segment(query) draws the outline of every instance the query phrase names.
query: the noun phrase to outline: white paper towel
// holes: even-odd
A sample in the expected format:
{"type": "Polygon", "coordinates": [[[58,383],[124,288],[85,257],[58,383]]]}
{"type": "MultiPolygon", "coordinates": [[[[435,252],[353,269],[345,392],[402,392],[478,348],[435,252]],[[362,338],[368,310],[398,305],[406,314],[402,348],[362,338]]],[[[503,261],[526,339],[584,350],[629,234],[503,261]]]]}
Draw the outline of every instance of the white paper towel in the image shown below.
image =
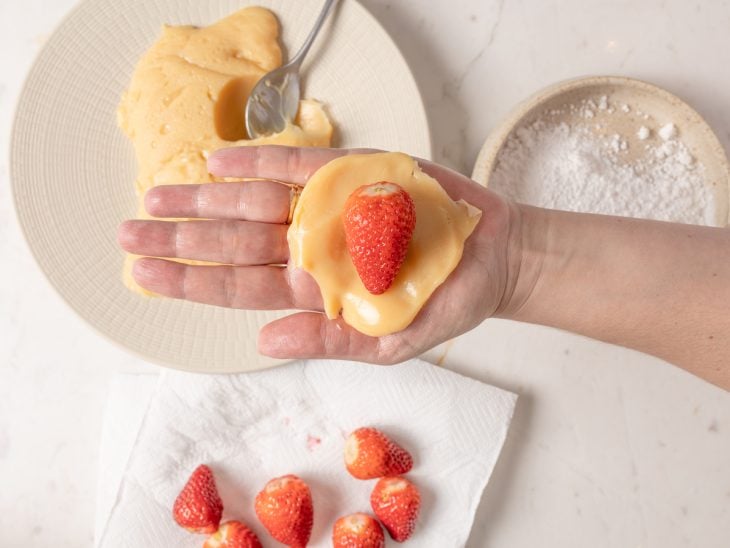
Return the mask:
{"type": "Polygon", "coordinates": [[[212,467],[224,505],[224,519],[241,519],[258,533],[264,545],[277,545],[259,524],[252,509],[255,495],[270,478],[289,473],[299,474],[311,487],[314,501],[315,520],[310,547],[330,546],[331,526],[338,516],[358,511],[369,511],[369,496],[375,482],[352,479],[343,465],[343,442],[348,433],[359,426],[374,425],[389,434],[414,455],[414,470],[407,475],[422,489],[422,512],[416,532],[410,541],[411,546],[445,548],[465,545],[479,499],[502,447],[515,404],[516,395],[416,360],[389,368],[356,363],[315,360],[293,364],[271,370],[240,375],[201,375],[169,371],[162,374],[145,416],[101,540],[102,547],[199,547],[205,537],[188,533],[175,524],[170,513],[175,498],[191,472],[201,462],[212,467]]]}
{"type": "Polygon", "coordinates": [[[156,374],[119,374],[112,380],[106,406],[100,446],[94,537],[97,546],[115,503],[133,447],[159,378],[156,374]]]}

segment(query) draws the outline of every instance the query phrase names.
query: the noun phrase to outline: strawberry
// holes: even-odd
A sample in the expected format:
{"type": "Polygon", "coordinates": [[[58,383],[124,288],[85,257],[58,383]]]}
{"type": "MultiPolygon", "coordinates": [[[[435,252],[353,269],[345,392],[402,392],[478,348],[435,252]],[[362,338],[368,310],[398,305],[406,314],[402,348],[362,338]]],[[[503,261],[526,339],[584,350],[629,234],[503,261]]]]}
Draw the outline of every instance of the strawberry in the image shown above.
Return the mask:
{"type": "Polygon", "coordinates": [[[344,206],[343,221],[347,246],[352,261],[361,280],[366,288],[371,294],[378,295],[384,293],[392,284],[405,260],[409,244],[416,225],[416,215],[415,206],[409,194],[397,184],[384,181],[359,187],[348,198],[344,206]]]}
{"type": "Polygon", "coordinates": [[[189,479],[176,499],[173,508],[173,516],[176,522],[189,531],[195,533],[212,533],[217,530],[221,519],[223,505],[218,493],[212,471],[207,465],[200,465],[194,470],[189,479]]]}
{"type": "Polygon", "coordinates": [[[384,548],[385,544],[384,535],[381,526],[374,518],[367,514],[361,513],[357,513],[339,518],[334,524],[332,540],[333,540],[333,548],[384,548]]]}
{"type": "Polygon", "coordinates": [[[313,506],[310,489],[301,479],[294,475],[288,475],[269,481],[261,492],[255,498],[255,510],[259,520],[273,537],[280,542],[289,546],[301,548],[306,546],[311,533],[313,522],[313,506]]]}
{"type": "Polygon", "coordinates": [[[210,536],[204,543],[203,548],[263,548],[256,534],[245,525],[239,521],[232,520],[221,524],[217,532],[210,536]]]}
{"type": "Polygon", "coordinates": [[[412,468],[413,462],[410,454],[377,429],[370,427],[364,427],[353,431],[345,442],[345,463],[348,470],[356,479],[371,479],[386,476],[392,476],[406,473],[412,468]]]}
{"type": "Polygon", "coordinates": [[[371,505],[375,514],[393,539],[398,542],[402,542],[408,539],[413,533],[420,508],[420,494],[416,486],[405,478],[399,477],[386,477],[379,480],[375,486],[371,495],[371,505]]]}

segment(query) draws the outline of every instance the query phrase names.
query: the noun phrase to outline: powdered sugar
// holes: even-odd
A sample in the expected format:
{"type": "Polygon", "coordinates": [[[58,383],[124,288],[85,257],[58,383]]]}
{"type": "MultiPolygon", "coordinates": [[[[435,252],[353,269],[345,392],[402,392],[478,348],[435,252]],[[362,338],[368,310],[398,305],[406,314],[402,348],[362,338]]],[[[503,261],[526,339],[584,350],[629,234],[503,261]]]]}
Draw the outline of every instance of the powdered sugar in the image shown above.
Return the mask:
{"type": "MultiPolygon", "coordinates": [[[[630,137],[619,134],[602,134],[586,122],[568,123],[556,119],[557,111],[551,111],[530,124],[516,128],[508,138],[498,156],[496,165],[489,182],[490,188],[519,202],[555,209],[589,212],[697,224],[715,225],[715,194],[705,180],[704,169],[681,140],[678,128],[670,122],[655,131],[662,139],[650,138],[655,132],[643,125],[634,129],[630,137]],[[630,141],[635,149],[629,155],[630,141]]],[[[603,116],[611,116],[607,97],[603,96],[568,108],[578,121],[593,117],[586,112],[603,111],[603,116]]]]}
{"type": "Polygon", "coordinates": [[[659,129],[658,133],[661,138],[666,141],[672,139],[677,136],[677,130],[676,126],[672,123],[667,123],[659,129]]]}

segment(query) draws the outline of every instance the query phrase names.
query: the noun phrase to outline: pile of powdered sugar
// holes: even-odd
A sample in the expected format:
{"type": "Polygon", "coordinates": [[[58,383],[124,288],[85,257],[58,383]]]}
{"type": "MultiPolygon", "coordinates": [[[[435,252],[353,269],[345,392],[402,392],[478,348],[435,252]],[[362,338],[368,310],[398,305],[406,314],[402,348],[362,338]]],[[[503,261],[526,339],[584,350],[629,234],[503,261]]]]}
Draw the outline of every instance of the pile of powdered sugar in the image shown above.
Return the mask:
{"type": "Polygon", "coordinates": [[[642,149],[629,155],[629,139],[622,134],[600,134],[601,124],[593,125],[594,115],[611,116],[617,110],[627,113],[630,105],[609,106],[604,96],[570,108],[576,119],[588,123],[568,123],[558,120],[559,111],[550,111],[531,123],[514,129],[500,151],[489,184],[490,188],[518,202],[555,209],[635,217],[686,223],[715,225],[715,193],[705,179],[705,169],[692,155],[681,139],[680,131],[673,123],[666,123],[654,131],[643,125],[635,129],[633,146],[642,149]]]}

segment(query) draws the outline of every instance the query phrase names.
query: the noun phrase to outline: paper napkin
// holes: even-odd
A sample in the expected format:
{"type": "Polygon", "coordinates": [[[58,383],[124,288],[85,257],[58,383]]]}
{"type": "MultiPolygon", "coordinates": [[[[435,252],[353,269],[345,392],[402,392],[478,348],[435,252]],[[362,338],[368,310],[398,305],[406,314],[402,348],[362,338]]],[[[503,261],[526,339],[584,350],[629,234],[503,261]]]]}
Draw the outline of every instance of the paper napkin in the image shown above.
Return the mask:
{"type": "MultiPolygon", "coordinates": [[[[314,498],[315,518],[310,547],[331,546],[331,527],[338,516],[359,511],[371,512],[368,498],[376,480],[362,481],[349,476],[343,462],[343,442],[350,431],[364,425],[377,426],[409,450],[414,457],[414,469],[407,475],[422,491],[421,517],[410,545],[425,548],[461,547],[466,543],[477,506],[503,444],[516,401],[513,394],[417,360],[388,368],[349,362],[311,360],[256,373],[233,375],[204,375],[171,371],[162,373],[136,437],[126,434],[118,437],[122,446],[133,438],[131,453],[119,487],[99,490],[114,499],[99,506],[110,508],[108,521],[99,523],[101,547],[200,547],[206,537],[186,532],[173,521],[171,511],[175,498],[196,465],[206,463],[213,469],[224,506],[224,519],[243,519],[260,537],[264,545],[277,545],[255,518],[253,503],[256,494],[269,479],[289,473],[297,474],[309,484],[314,498]]],[[[104,447],[103,455],[130,452],[123,447],[104,447]]],[[[118,406],[108,420],[121,420],[118,406]]],[[[106,445],[114,445],[114,436],[104,435],[106,445]]]]}

